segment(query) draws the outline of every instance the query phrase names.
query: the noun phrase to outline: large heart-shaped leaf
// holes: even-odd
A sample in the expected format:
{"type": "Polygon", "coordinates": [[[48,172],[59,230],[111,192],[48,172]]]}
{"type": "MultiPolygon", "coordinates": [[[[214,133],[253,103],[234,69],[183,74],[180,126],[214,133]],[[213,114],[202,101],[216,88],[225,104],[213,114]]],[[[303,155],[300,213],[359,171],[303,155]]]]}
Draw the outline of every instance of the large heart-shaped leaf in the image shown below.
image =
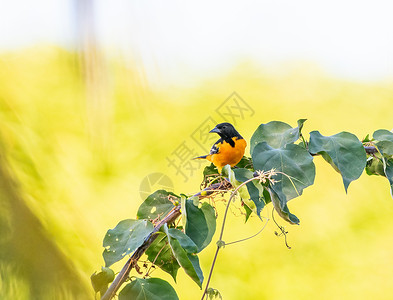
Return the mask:
{"type": "Polygon", "coordinates": [[[300,133],[304,123],[307,119],[301,119],[297,121],[299,127],[293,128],[286,123],[278,121],[272,121],[266,124],[261,124],[254,133],[251,139],[250,144],[250,150],[251,154],[252,154],[256,145],[262,142],[266,142],[270,146],[274,148],[279,148],[283,147],[287,144],[293,143],[299,139],[300,133]]]}
{"type": "Polygon", "coordinates": [[[175,291],[171,285],[167,282],[159,278],[150,278],[146,279],[136,278],[132,282],[126,285],[122,290],[119,295],[119,300],[127,300],[131,299],[136,300],[177,300],[179,299],[175,291]]]}
{"type": "Polygon", "coordinates": [[[293,144],[288,144],[283,148],[276,149],[271,147],[265,142],[256,145],[253,154],[253,162],[256,170],[267,171],[273,169],[280,173],[273,177],[277,182],[271,187],[273,189],[284,204],[288,201],[302,194],[303,190],[307,187],[313,184],[315,176],[315,166],[313,162],[313,157],[303,147],[293,144]]]}
{"type": "Polygon", "coordinates": [[[124,256],[133,252],[140,246],[141,246],[149,234],[153,231],[154,227],[152,223],[146,220],[139,220],[127,219],[119,222],[117,226],[113,229],[108,230],[105,236],[103,241],[103,245],[105,248],[103,255],[105,262],[106,267],[108,267],[114,263],[122,259],[124,256]]]}
{"type": "Polygon", "coordinates": [[[170,201],[169,198],[176,200],[180,199],[178,196],[170,192],[163,190],[158,190],[147,197],[143,203],[140,206],[137,213],[137,219],[148,219],[152,220],[160,216],[165,216],[174,206],[173,202],[170,201]]]}
{"type": "Polygon", "coordinates": [[[281,217],[292,224],[298,224],[299,220],[296,216],[290,213],[287,204],[288,201],[302,194],[303,190],[307,187],[313,184],[315,176],[315,166],[313,162],[313,158],[306,149],[298,145],[292,144],[287,144],[282,148],[275,149],[269,146],[265,141],[255,146],[252,158],[256,170],[267,171],[274,169],[277,173],[273,178],[276,182],[270,185],[270,189],[275,193],[269,193],[264,191],[263,195],[267,202],[271,200],[281,217]]]}
{"type": "Polygon", "coordinates": [[[337,171],[342,175],[345,190],[347,191],[349,184],[355,179],[359,178],[365,168],[367,157],[363,146],[356,136],[348,132],[343,132],[330,136],[323,136],[317,131],[312,131],[310,135],[309,151],[313,154],[319,154],[337,171]]]}

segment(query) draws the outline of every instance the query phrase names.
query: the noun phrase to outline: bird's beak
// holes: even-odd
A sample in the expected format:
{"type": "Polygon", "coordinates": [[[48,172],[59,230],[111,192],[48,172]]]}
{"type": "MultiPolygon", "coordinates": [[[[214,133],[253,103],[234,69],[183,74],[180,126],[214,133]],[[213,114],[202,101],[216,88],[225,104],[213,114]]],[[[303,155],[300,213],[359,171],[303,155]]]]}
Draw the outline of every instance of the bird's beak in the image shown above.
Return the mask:
{"type": "Polygon", "coordinates": [[[221,133],[220,129],[219,129],[217,127],[213,128],[210,132],[211,133],[219,133],[217,134],[221,133]]]}

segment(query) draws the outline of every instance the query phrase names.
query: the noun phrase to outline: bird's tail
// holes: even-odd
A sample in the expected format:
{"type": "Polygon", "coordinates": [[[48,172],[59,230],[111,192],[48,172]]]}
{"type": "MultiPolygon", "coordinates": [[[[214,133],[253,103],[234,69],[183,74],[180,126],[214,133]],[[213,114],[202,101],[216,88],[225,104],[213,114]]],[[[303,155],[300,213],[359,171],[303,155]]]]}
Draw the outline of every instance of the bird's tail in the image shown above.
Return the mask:
{"type": "Polygon", "coordinates": [[[207,159],[207,156],[209,155],[202,155],[204,156],[200,156],[198,157],[192,158],[192,160],[199,159],[207,159]]]}

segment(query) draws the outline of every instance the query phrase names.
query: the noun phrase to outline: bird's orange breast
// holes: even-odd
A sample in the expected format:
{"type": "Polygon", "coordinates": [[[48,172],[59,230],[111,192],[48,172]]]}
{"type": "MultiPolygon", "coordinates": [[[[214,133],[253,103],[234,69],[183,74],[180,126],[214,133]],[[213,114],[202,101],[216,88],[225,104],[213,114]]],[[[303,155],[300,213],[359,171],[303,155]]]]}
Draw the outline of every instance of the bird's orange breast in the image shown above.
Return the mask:
{"type": "Polygon", "coordinates": [[[217,145],[219,149],[218,153],[206,156],[206,158],[210,161],[217,167],[220,173],[223,167],[228,164],[232,167],[239,163],[244,155],[245,149],[248,143],[243,139],[239,139],[235,136],[233,139],[235,146],[233,147],[228,143],[224,141],[224,142],[217,145]]]}

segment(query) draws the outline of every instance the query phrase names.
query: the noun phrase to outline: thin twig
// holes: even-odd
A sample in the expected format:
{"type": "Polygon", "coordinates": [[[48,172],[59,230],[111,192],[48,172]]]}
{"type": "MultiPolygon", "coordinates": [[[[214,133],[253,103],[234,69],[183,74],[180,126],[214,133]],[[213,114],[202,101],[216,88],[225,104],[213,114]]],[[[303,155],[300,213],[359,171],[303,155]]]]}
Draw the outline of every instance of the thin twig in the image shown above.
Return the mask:
{"type": "Polygon", "coordinates": [[[236,241],[225,243],[225,246],[241,242],[245,241],[254,237],[261,233],[265,228],[267,226],[269,219],[267,219],[266,222],[262,228],[255,234],[246,238],[241,239],[236,241]]]}
{"type": "MultiPolygon", "coordinates": [[[[291,248],[288,244],[287,239],[287,233],[288,233],[283,226],[280,226],[276,221],[274,217],[274,213],[275,209],[273,206],[272,214],[272,218],[277,227],[280,229],[281,233],[281,235],[285,235],[284,236],[285,243],[288,249],[292,249],[291,248]]],[[[276,232],[275,232],[277,236],[281,236],[276,232]]]]}
{"type": "Polygon", "coordinates": [[[149,275],[151,274],[149,273],[151,269],[154,265],[158,257],[161,253],[164,248],[165,248],[167,244],[165,244],[159,251],[151,264],[148,270],[147,269],[145,276],[144,274],[144,278],[148,276],[149,275]]]}

